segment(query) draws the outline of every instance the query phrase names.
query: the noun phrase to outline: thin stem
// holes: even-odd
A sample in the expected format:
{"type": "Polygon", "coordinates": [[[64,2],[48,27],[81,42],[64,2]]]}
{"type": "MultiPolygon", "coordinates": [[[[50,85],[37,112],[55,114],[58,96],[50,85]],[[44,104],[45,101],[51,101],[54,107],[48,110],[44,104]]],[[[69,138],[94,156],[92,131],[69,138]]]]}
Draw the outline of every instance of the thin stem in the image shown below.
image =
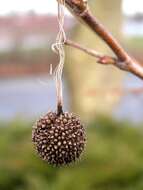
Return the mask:
{"type": "MultiPolygon", "coordinates": [[[[87,48],[82,46],[81,45],[70,40],[66,40],[65,42],[65,46],[66,45],[73,47],[82,51],[96,58],[97,58],[97,63],[99,63],[105,65],[113,65],[118,68],[125,71],[129,71],[129,66],[131,65],[126,65],[126,63],[122,62],[119,60],[113,57],[106,55],[104,55],[92,49],[87,48]]],[[[132,63],[132,67],[133,71],[134,72],[130,71],[131,72],[134,74],[135,74],[139,77],[140,74],[142,74],[142,70],[143,68],[138,64],[132,63]],[[133,68],[134,66],[134,70],[133,68]],[[138,73],[135,73],[136,72],[138,73]]]]}
{"type": "Polygon", "coordinates": [[[59,115],[63,114],[63,110],[62,105],[63,104],[59,103],[57,105],[57,116],[61,116],[59,115]]]}
{"type": "Polygon", "coordinates": [[[78,49],[88,54],[89,55],[93,56],[93,57],[97,58],[97,62],[101,64],[105,64],[108,65],[106,64],[116,65],[117,60],[118,61],[116,58],[106,55],[104,55],[92,49],[87,48],[82,46],[79,44],[68,39],[65,41],[65,45],[70,46],[74,48],[78,49]]]}

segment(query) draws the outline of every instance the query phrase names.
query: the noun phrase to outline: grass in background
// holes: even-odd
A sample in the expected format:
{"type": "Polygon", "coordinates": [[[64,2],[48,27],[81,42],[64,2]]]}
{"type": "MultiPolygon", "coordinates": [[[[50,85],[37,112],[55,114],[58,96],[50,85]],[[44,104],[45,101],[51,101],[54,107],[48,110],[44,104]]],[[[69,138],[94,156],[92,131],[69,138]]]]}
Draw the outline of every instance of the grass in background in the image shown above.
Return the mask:
{"type": "Polygon", "coordinates": [[[111,119],[105,117],[101,117],[88,127],[87,134],[88,132],[88,138],[86,150],[81,160],[74,164],[67,167],[59,168],[54,168],[40,160],[33,150],[33,146],[31,142],[31,123],[16,121],[9,123],[0,123],[0,189],[3,190],[46,190],[44,189],[53,190],[66,190],[64,189],[73,190],[125,190],[142,190],[143,188],[143,132],[140,126],[136,127],[128,123],[122,122],[117,122],[111,119]]]}

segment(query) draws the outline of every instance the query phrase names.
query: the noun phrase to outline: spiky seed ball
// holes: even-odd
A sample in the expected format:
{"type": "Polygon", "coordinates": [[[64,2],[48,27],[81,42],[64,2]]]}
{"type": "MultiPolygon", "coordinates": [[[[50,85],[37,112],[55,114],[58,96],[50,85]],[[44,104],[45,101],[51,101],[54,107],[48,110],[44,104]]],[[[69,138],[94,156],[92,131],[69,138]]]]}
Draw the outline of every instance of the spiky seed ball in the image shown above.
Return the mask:
{"type": "Polygon", "coordinates": [[[84,149],[85,145],[86,137],[84,128],[79,119],[71,113],[67,113],[67,112],[63,113],[58,116],[55,112],[50,112],[47,114],[38,121],[36,123],[33,127],[32,134],[32,139],[34,143],[36,149],[41,158],[49,163],[49,164],[59,166],[68,164],[74,161],[79,158],[84,149]]]}

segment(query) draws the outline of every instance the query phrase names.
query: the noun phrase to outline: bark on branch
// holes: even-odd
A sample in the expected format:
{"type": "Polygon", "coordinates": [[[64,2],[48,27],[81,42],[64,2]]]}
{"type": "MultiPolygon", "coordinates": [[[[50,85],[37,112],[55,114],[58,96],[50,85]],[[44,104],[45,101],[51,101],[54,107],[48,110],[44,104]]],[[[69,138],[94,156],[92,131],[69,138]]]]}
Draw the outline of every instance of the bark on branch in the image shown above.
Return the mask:
{"type": "MultiPolygon", "coordinates": [[[[69,11],[81,21],[85,24],[102,39],[111,49],[115,54],[117,58],[110,59],[113,57],[107,56],[103,56],[105,61],[107,65],[107,61],[105,58],[111,58],[109,59],[112,63],[112,64],[125,71],[127,71],[133,74],[142,79],[143,79],[143,67],[135,60],[131,58],[128,54],[121,46],[113,36],[108,31],[97,19],[91,12],[88,5],[87,0],[65,0],[65,4],[69,11]]],[[[100,58],[99,61],[99,62],[103,64],[103,60],[102,62],[100,58]]],[[[73,42],[72,44],[67,44],[74,47],[73,42]]],[[[59,0],[60,3],[63,0],[59,0]]],[[[81,49],[82,51],[82,48],[78,48],[81,49]]]]}

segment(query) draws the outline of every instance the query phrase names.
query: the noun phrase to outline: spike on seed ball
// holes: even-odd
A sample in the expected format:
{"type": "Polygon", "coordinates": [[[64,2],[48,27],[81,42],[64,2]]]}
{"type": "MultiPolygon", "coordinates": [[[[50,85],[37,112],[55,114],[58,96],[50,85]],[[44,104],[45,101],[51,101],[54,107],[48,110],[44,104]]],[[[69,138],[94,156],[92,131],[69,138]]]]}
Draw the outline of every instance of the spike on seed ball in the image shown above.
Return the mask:
{"type": "Polygon", "coordinates": [[[84,149],[85,145],[86,137],[84,128],[79,119],[71,113],[66,113],[66,112],[59,115],[58,115],[54,112],[50,112],[43,117],[39,119],[33,127],[32,134],[32,140],[34,143],[37,152],[41,158],[49,163],[49,164],[58,166],[63,165],[65,165],[75,161],[75,160],[79,158],[84,149]]]}

